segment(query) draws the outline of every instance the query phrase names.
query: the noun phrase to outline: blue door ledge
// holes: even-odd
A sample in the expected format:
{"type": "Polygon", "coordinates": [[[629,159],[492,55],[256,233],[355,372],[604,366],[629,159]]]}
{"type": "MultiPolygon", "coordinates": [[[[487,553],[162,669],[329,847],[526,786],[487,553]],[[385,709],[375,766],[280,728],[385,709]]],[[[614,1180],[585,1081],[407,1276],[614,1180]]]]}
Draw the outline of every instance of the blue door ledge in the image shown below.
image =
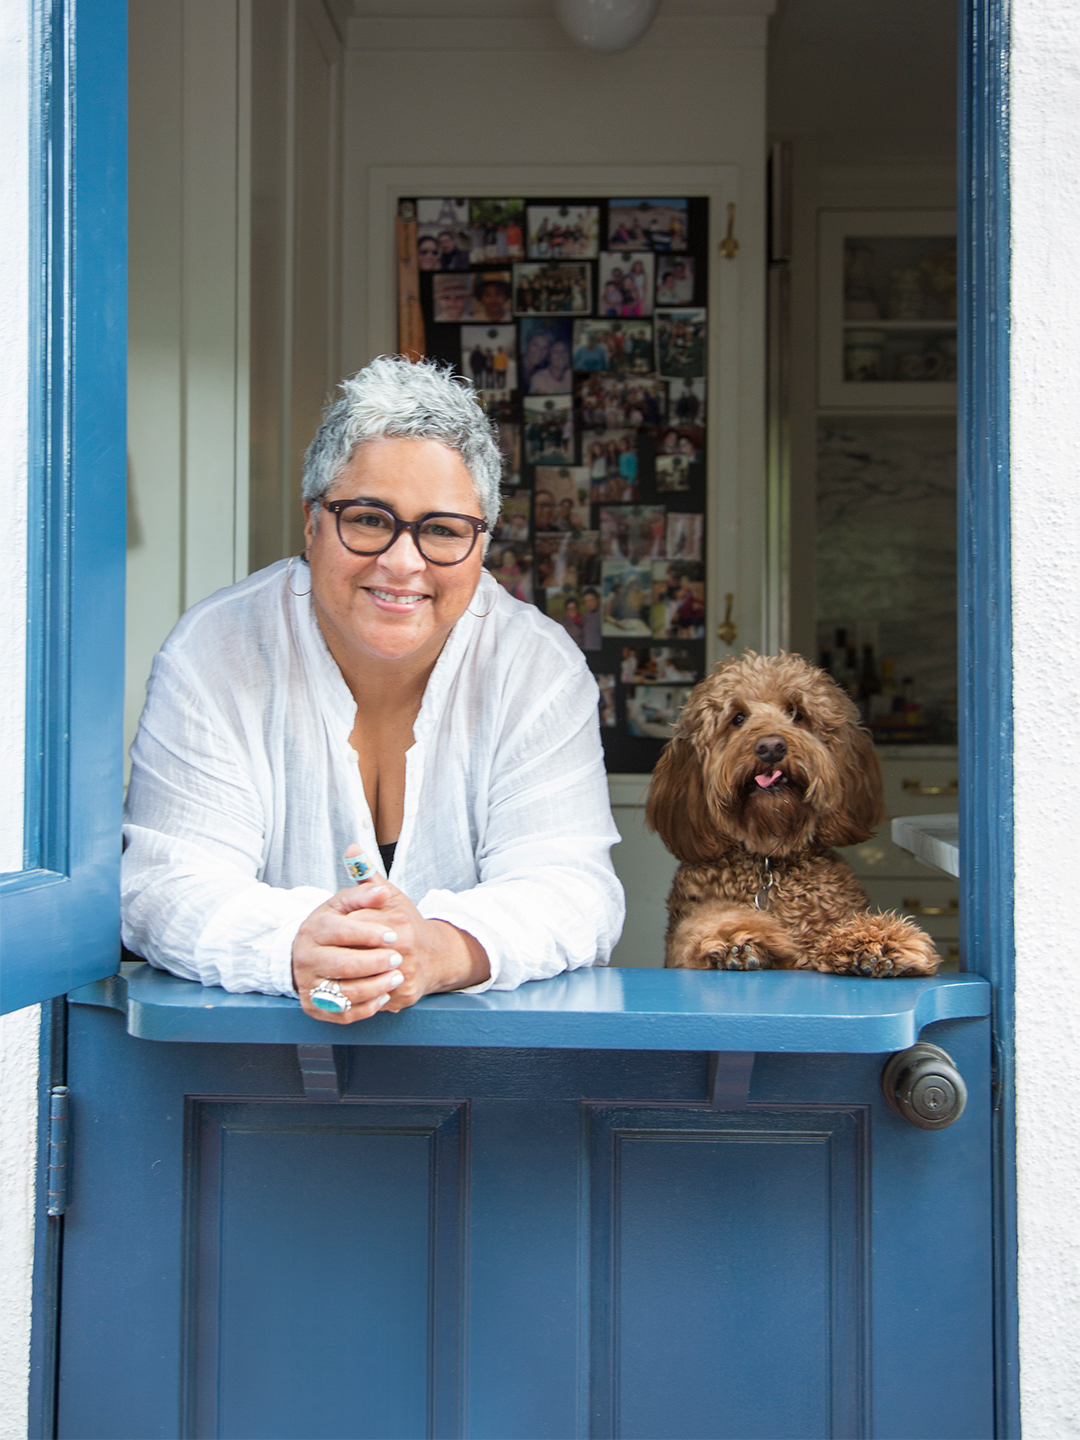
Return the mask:
{"type": "Polygon", "coordinates": [[[683,970],[594,968],[528,983],[513,991],[429,996],[399,1015],[383,1014],[346,1026],[325,1024],[307,1016],[296,1001],[286,997],[231,993],[178,978],[143,963],[124,962],[116,975],[77,988],[68,997],[73,1004],[113,1008],[125,1016],[128,1032],[137,1038],[174,1042],[365,1045],[874,1054],[895,1051],[914,1044],[925,1026],[939,1021],[984,1017],[990,1013],[990,985],[981,977],[965,974],[902,980],[877,980],[797,972],[730,973],[683,970]]]}

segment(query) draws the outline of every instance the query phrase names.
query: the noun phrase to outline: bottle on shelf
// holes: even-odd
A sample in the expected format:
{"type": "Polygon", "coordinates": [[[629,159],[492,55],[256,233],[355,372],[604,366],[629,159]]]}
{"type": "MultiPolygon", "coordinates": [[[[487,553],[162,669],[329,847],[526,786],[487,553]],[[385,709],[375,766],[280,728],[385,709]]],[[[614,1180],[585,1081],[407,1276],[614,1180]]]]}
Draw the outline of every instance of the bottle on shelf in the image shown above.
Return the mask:
{"type": "Polygon", "coordinates": [[[870,721],[873,713],[873,700],[881,691],[881,684],[875,659],[873,645],[865,643],[862,648],[862,661],[859,675],[858,692],[858,700],[864,721],[870,721]]]}
{"type": "Polygon", "coordinates": [[[871,723],[885,721],[885,718],[891,715],[896,694],[896,685],[894,675],[894,660],[888,657],[882,659],[880,667],[880,680],[878,692],[871,697],[870,717],[871,723]]]}

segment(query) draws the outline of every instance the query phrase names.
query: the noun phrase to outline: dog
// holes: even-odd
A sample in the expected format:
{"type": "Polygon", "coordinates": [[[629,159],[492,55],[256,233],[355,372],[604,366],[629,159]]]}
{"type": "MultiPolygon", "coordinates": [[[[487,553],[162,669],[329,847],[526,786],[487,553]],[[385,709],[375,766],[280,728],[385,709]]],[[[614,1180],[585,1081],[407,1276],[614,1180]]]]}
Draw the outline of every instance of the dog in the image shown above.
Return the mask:
{"type": "Polygon", "coordinates": [[[721,663],[690,695],[653,775],[645,820],[680,862],[668,900],[665,967],[727,970],[798,969],[874,977],[933,975],[941,962],[929,937],[909,920],[894,913],[871,912],[867,896],[849,866],[831,848],[867,841],[884,818],[881,767],[855,705],[830,676],[791,653],[769,658],[747,650],[743,657],[721,663]]]}

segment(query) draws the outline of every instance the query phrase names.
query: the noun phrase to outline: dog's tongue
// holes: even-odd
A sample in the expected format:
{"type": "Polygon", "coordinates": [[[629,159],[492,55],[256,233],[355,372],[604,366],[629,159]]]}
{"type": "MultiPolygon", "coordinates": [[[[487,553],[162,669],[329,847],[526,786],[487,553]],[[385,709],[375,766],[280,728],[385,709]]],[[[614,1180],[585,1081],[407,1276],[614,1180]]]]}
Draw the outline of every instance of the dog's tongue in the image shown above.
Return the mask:
{"type": "Polygon", "coordinates": [[[778,769],[768,776],[761,774],[755,776],[756,783],[763,789],[771,787],[774,784],[781,778],[782,772],[778,769]]]}

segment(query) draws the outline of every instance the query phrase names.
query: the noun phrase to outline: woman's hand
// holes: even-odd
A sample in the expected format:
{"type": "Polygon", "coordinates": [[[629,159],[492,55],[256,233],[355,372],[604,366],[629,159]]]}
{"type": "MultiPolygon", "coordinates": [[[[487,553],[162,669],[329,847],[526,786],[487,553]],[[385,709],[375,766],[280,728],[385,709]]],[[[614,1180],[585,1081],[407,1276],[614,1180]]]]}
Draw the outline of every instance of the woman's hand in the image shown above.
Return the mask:
{"type": "Polygon", "coordinates": [[[488,978],[491,972],[486,953],[475,938],[444,921],[425,920],[405,894],[381,878],[341,890],[307,917],[297,932],[292,951],[293,980],[304,1010],[314,1018],[344,1024],[367,1018],[384,1008],[397,1012],[413,1004],[425,994],[463,988],[488,978]],[[310,990],[326,979],[335,980],[352,1003],[351,1008],[337,1015],[311,1005],[310,990]]]}

